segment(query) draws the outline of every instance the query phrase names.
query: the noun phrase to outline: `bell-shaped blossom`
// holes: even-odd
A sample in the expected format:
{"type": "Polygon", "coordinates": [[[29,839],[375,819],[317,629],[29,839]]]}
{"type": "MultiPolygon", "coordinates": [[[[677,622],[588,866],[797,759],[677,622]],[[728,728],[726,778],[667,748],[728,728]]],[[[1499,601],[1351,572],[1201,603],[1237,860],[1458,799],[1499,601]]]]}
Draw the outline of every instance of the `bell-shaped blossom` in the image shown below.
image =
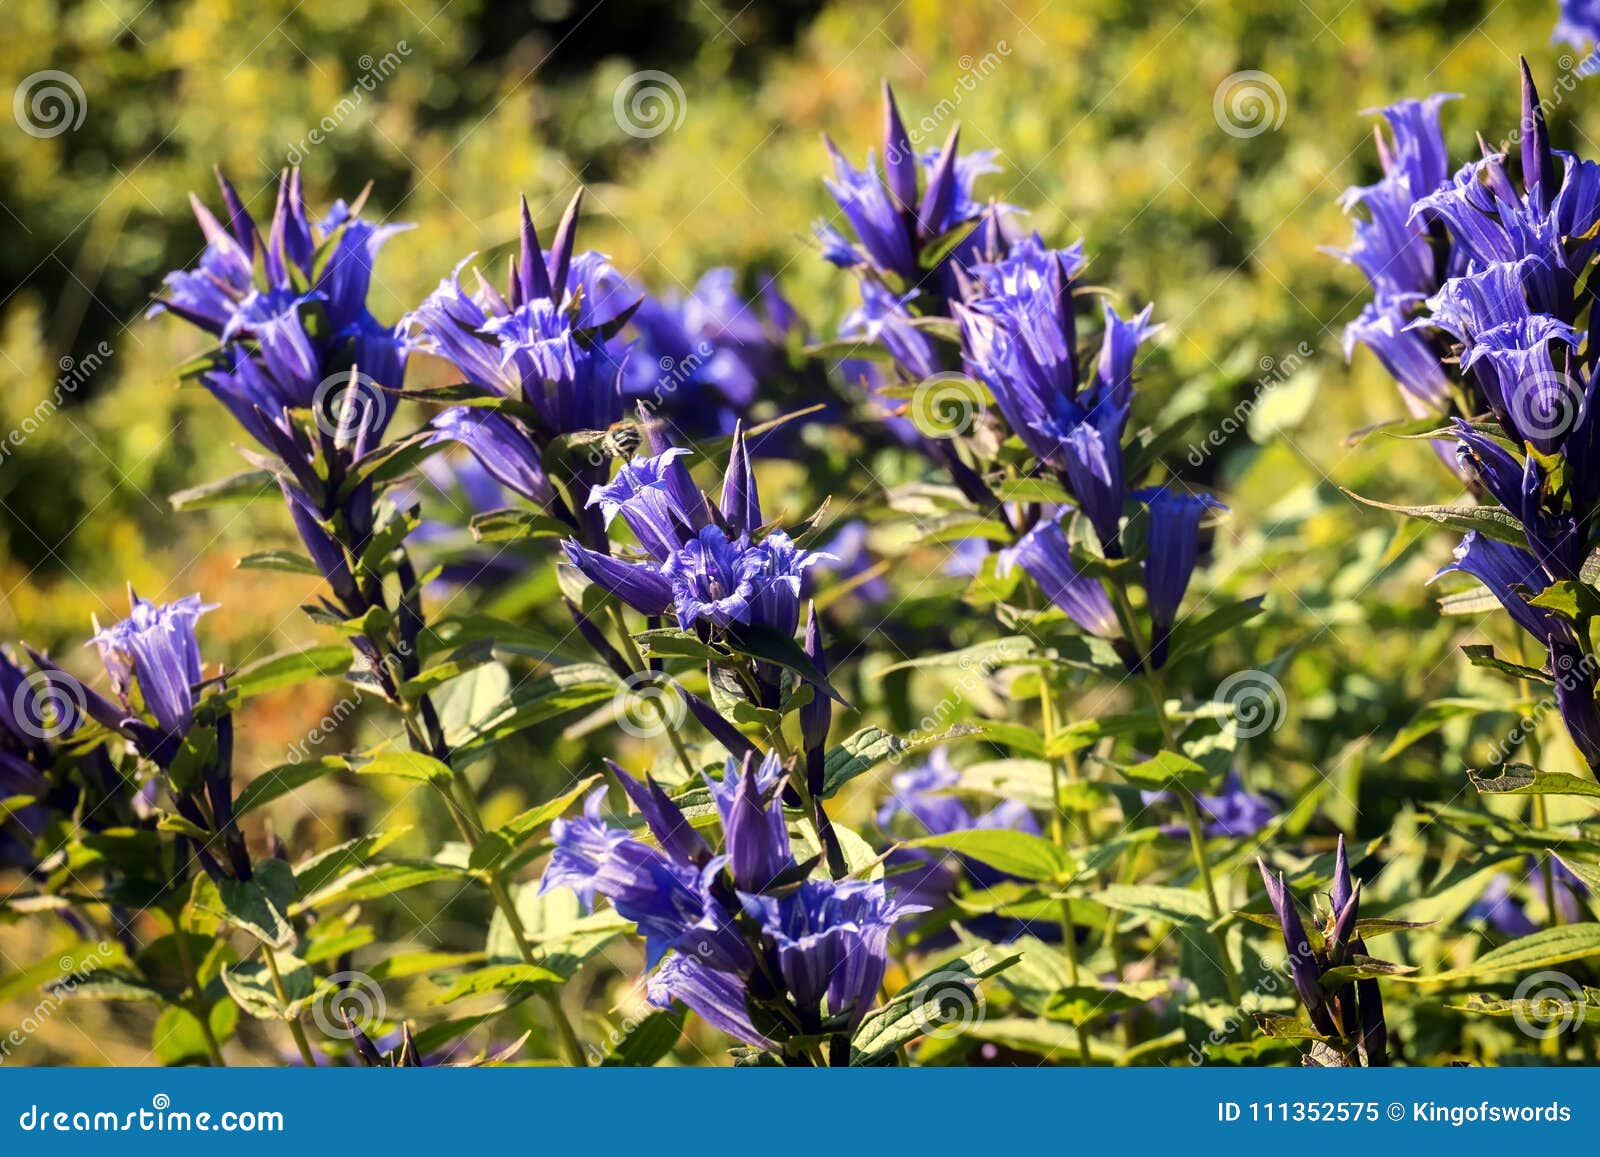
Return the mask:
{"type": "Polygon", "coordinates": [[[1100,581],[1083,573],[1072,558],[1071,549],[1058,519],[1044,521],[1030,531],[1013,547],[1001,552],[1000,563],[1003,572],[1018,564],[1037,582],[1047,598],[1087,632],[1104,637],[1114,637],[1119,629],[1112,602],[1100,581]]]}
{"type": "Polygon", "coordinates": [[[198,618],[216,606],[202,603],[198,595],[188,596],[167,604],[156,604],[130,593],[131,610],[129,617],[97,632],[91,641],[98,649],[115,691],[130,712],[135,684],[146,708],[167,737],[182,737],[192,725],[196,700],[195,687],[202,678],[201,659],[195,631],[198,618]]]}

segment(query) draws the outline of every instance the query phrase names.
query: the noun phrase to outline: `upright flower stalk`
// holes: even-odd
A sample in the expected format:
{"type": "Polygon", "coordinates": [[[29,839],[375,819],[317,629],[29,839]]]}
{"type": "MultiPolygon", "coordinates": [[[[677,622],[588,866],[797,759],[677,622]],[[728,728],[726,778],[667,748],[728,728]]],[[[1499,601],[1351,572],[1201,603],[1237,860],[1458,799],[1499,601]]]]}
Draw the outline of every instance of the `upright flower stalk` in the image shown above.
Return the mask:
{"type": "Polygon", "coordinates": [[[1377,294],[1346,335],[1373,348],[1412,399],[1424,395],[1442,422],[1447,397],[1458,399],[1458,410],[1435,436],[1441,445],[1454,441],[1453,464],[1476,498],[1499,505],[1493,521],[1468,507],[1461,518],[1470,528],[1439,576],[1460,572],[1481,583],[1546,654],[1544,674],[1572,742],[1591,772],[1600,766],[1600,712],[1597,708],[1592,623],[1595,595],[1581,574],[1600,533],[1600,418],[1597,408],[1592,273],[1600,224],[1600,165],[1552,148],[1539,95],[1525,61],[1522,66],[1522,111],[1515,152],[1490,150],[1448,175],[1436,114],[1443,96],[1397,105],[1386,112],[1395,133],[1390,143],[1379,137],[1386,176],[1378,185],[1346,194],[1351,204],[1365,205],[1370,220],[1359,221],[1352,256],[1368,273],[1377,294]],[[1449,255],[1441,265],[1433,260],[1439,247],[1449,255]]]}
{"type": "MultiPolygon", "coordinates": [[[[828,224],[817,227],[825,258],[857,275],[862,303],[844,332],[887,352],[892,379],[871,382],[883,397],[907,397],[925,451],[947,470],[979,519],[999,521],[1005,541],[983,572],[1015,586],[1018,569],[1032,579],[1053,611],[1028,617],[1038,632],[1054,629],[1050,615],[1061,614],[1149,686],[1155,727],[1164,748],[1182,754],[1182,737],[1168,717],[1160,671],[1169,660],[1183,600],[1197,564],[1202,526],[1223,504],[1173,477],[1141,486],[1129,458],[1144,442],[1130,430],[1137,354],[1158,332],[1151,305],[1127,317],[1108,303],[1099,311],[1098,351],[1087,357],[1090,320],[1080,317],[1080,277],[1086,262],[1081,242],[1060,249],[1017,227],[1010,206],[976,201],[972,182],[994,168],[990,154],[959,157],[955,129],[943,149],[917,158],[892,93],[884,89],[883,170],[872,158],[858,171],[829,143],[836,177],[827,184],[853,237],[828,224]],[[961,413],[954,431],[933,409],[954,398],[961,413]]],[[[1192,788],[1175,784],[1193,823],[1196,868],[1215,918],[1223,912],[1206,858],[1192,788]]],[[[1050,672],[1041,667],[1041,713],[1048,747],[1057,739],[1050,672]]],[[[1053,760],[1058,814],[1062,792],[1058,760],[1053,760]]],[[[1051,832],[1062,841],[1059,813],[1051,832]]]]}
{"type": "MultiPolygon", "coordinates": [[[[401,227],[371,225],[342,200],[315,226],[306,215],[298,170],[284,174],[270,230],[264,239],[226,178],[219,178],[229,224],[222,226],[198,200],[193,203],[208,244],[197,269],[172,273],[152,312],[172,312],[220,340],[192,372],[268,452],[245,455],[279,485],[312,564],[330,586],[312,616],[347,633],[356,654],[350,680],[376,693],[400,712],[410,749],[438,763],[443,777],[431,777],[467,846],[476,847],[484,832],[471,786],[460,775],[431,694],[408,686],[421,673],[422,583],[403,541],[419,520],[418,511],[379,504],[401,473],[391,468],[401,452],[427,442],[427,436],[383,442],[395,401],[400,396],[410,344],[403,327],[384,327],[367,308],[373,261],[382,243],[401,227]]],[[[571,343],[546,347],[531,335],[526,338],[557,379],[541,398],[551,412],[570,414],[595,403],[571,343]]],[[[489,873],[488,890],[507,921],[525,961],[535,959],[513,900],[497,874],[489,873]]],[[[556,998],[547,999],[570,1060],[582,1064],[582,1049],[556,998]]],[[[549,274],[540,256],[538,272],[518,277],[518,305],[544,290],[548,307],[549,274]]],[[[504,326],[538,326],[548,313],[529,308],[504,326]]]]}

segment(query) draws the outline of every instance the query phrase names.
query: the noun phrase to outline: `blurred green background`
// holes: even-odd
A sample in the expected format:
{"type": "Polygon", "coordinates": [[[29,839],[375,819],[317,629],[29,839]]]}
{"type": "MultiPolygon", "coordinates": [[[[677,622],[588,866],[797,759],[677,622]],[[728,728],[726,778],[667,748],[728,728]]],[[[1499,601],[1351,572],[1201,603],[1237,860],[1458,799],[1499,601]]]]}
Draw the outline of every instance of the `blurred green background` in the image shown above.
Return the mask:
{"type": "MultiPolygon", "coordinates": [[[[291,535],[277,503],[173,515],[167,494],[241,469],[234,428],[208,395],[177,389],[175,369],[201,347],[189,328],[142,314],[164,271],[193,263],[202,241],[185,202],[191,189],[215,204],[211,168],[221,166],[265,220],[279,168],[299,158],[314,211],[372,182],[369,216],[416,224],[383,252],[372,305],[389,322],[414,305],[465,255],[511,239],[519,192],[547,230],[580,182],[591,191],[581,240],[657,289],[687,288],[710,266],[774,271],[817,335],[831,335],[852,304],[847,278],[817,256],[809,225],[826,214],[824,131],[858,160],[877,138],[880,78],[892,81],[910,123],[941,105],[961,120],[964,148],[997,148],[1003,170],[979,190],[1024,209],[1050,242],[1086,241],[1090,280],[1133,307],[1152,300],[1166,332],[1143,366],[1144,391],[1191,419],[1196,444],[1230,414],[1242,425],[1188,472],[1219,488],[1234,512],[1218,536],[1210,584],[1236,594],[1266,593],[1270,615],[1233,660],[1282,672],[1291,720],[1255,758],[1261,787],[1319,773],[1332,778],[1328,818],[1378,834],[1413,796],[1449,797],[1438,768],[1470,739],[1450,730],[1392,760],[1382,750],[1427,701],[1480,686],[1452,649],[1466,623],[1440,621],[1424,583],[1449,548],[1347,498],[1338,487],[1389,500],[1444,501],[1458,489],[1421,445],[1384,438],[1348,445],[1351,431],[1404,413],[1393,385],[1365,352],[1346,368],[1339,335],[1366,293],[1359,273],[1322,251],[1349,238],[1337,195],[1378,173],[1366,108],[1439,90],[1464,94],[1444,115],[1453,160],[1516,124],[1518,53],[1551,85],[1572,59],[1549,43],[1555,0],[1238,0],[1155,6],[1133,0],[813,2],[480,0],[3,0],[0,74],[8,91],[41,69],[68,72],[84,93],[82,124],[46,138],[0,123],[0,429],[16,430],[103,341],[110,354],[0,461],[0,637],[50,648],[87,676],[89,618],[119,616],[128,581],[150,598],[199,592],[228,609],[203,624],[207,658],[238,663],[313,635],[297,608],[316,589],[308,578],[234,570],[235,558],[291,535]],[[613,110],[620,84],[642,68],[668,73],[682,89],[681,123],[647,139],[625,132],[613,110]],[[1282,89],[1271,126],[1251,137],[1223,132],[1213,108],[1219,85],[1241,70],[1263,71],[1282,89]]],[[[244,752],[282,752],[327,706],[300,694],[256,708],[241,737],[244,752]]],[[[1557,144],[1596,156],[1587,81],[1549,115],[1557,144]]],[[[420,358],[412,381],[444,381],[420,358]]]]}

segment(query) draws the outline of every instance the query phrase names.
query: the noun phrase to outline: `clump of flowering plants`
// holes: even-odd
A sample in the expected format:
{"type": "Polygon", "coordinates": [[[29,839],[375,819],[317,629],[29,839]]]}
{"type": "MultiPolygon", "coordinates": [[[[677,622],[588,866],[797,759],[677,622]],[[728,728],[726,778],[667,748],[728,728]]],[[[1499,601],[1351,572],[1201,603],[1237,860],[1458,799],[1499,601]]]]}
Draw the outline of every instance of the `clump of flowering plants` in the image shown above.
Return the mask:
{"type": "MultiPolygon", "coordinates": [[[[1243,660],[1274,617],[1211,564],[1229,549],[1225,483],[1173,468],[1184,410],[1160,404],[1167,375],[1158,313],[1088,283],[1086,250],[1027,228],[1023,209],[979,195],[999,155],[962,148],[960,130],[921,152],[885,88],[881,144],[862,166],[830,141],[832,215],[815,232],[833,276],[856,291],[835,340],[819,343],[774,282],[713,269],[686,292],[659,297],[580,241],[581,192],[549,230],[526,201],[500,261],[467,257],[406,313],[379,319],[380,252],[400,232],[359,197],[316,217],[291,170],[263,226],[225,178],[218,212],[195,199],[204,253],[167,278],[150,311],[192,328],[206,349],[183,370],[250,469],[173,496],[178,511],[243,503],[268,539],[238,565],[301,576],[315,645],[233,665],[211,632],[229,607],[131,592],[127,617],[85,625],[83,656],[0,650],[0,862],[23,881],[6,918],[60,922],[95,952],[62,994],[151,1005],[161,1061],[407,1067],[483,1063],[784,1065],[1278,1063],[1368,1067],[1426,1059],[1439,1009],[1395,996],[1420,982],[1461,985],[1600,950],[1583,917],[1597,862],[1580,828],[1442,806],[1395,822],[1460,830],[1492,854],[1407,891],[1391,882],[1427,866],[1413,839],[1354,841],[1319,813],[1328,784],[1291,789],[1270,760],[1289,656],[1243,660]],[[237,742],[263,695],[316,682],[342,698],[281,764],[254,767],[237,742]],[[1459,918],[1509,942],[1429,973],[1409,963],[1430,927],[1459,918]],[[274,824],[331,788],[349,813],[274,824]]],[[[1584,763],[1600,757],[1593,659],[1592,263],[1600,192],[1591,164],[1552,151],[1530,82],[1518,166],[1494,154],[1450,176],[1434,99],[1391,108],[1380,183],[1351,193],[1358,234],[1349,252],[1375,293],[1349,332],[1398,378],[1412,416],[1391,430],[1452,443],[1444,462],[1475,503],[1417,511],[1468,532],[1453,568],[1483,583],[1531,646],[1527,655],[1475,648],[1474,663],[1549,694],[1584,763]]],[[[1546,769],[1530,728],[1527,761],[1475,779],[1488,795],[1595,796],[1591,774],[1546,769]]],[[[1523,1018],[1522,992],[1451,1007],[1523,1018]]],[[[1431,735],[1429,716],[1395,750],[1431,735]]]]}

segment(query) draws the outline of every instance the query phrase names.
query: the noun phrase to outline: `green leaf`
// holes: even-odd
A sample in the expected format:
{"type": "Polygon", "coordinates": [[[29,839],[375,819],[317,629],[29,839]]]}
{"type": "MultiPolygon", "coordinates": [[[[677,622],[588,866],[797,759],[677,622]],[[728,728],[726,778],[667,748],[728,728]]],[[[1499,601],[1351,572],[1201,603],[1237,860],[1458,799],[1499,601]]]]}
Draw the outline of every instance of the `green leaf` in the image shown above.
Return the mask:
{"type": "Polygon", "coordinates": [[[244,1012],[257,1019],[289,1021],[297,1018],[314,997],[315,982],[312,970],[303,960],[290,953],[276,952],[274,957],[288,1002],[279,997],[269,965],[264,961],[249,961],[225,965],[221,968],[221,979],[228,993],[244,1012]]]}
{"type": "Polygon", "coordinates": [[[1389,504],[1365,498],[1341,486],[1342,492],[1356,501],[1375,508],[1391,511],[1463,532],[1478,532],[1489,538],[1526,548],[1526,534],[1516,516],[1502,507],[1435,505],[1411,506],[1389,504]]]}
{"type": "Polygon", "coordinates": [[[1170,982],[1163,979],[1111,985],[1107,987],[1081,985],[1064,987],[1049,998],[1043,1012],[1048,1019],[1062,1021],[1080,1027],[1107,1015],[1141,1008],[1154,999],[1168,995],[1172,991],[1170,982]]]}
{"type": "Polygon", "coordinates": [[[311,560],[297,552],[281,549],[274,549],[255,552],[239,559],[235,565],[237,569],[248,569],[292,573],[317,577],[321,577],[321,573],[311,560]]]}
{"type": "Polygon", "coordinates": [[[469,858],[469,867],[475,870],[491,870],[515,851],[529,837],[563,814],[578,798],[586,793],[600,777],[594,774],[584,779],[566,793],[546,803],[527,810],[505,824],[485,834],[469,858]]]}
{"type": "Polygon", "coordinates": [[[240,792],[235,802],[235,816],[242,816],[324,776],[347,767],[346,761],[340,757],[324,756],[315,759],[283,764],[271,769],[252,780],[240,792]]]}
{"type": "Polygon", "coordinates": [[[1473,786],[1482,794],[1507,795],[1551,795],[1574,796],[1600,800],[1600,782],[1568,773],[1542,771],[1525,764],[1509,764],[1502,767],[1496,775],[1480,774],[1469,770],[1468,775],[1473,786]]]}
{"type": "Polygon", "coordinates": [[[979,947],[921,976],[881,1006],[866,1015],[851,1038],[851,1065],[868,1066],[890,1063],[899,1049],[923,1034],[970,1019],[974,1011],[983,1008],[979,982],[1012,966],[1021,956],[1015,953],[1000,957],[988,947],[979,947]]]}
{"type": "Polygon", "coordinates": [[[1212,777],[1205,767],[1181,754],[1163,750],[1147,761],[1128,767],[1117,767],[1118,772],[1132,784],[1146,790],[1166,791],[1176,786],[1199,791],[1208,786],[1212,777]]]}
{"type": "Polygon", "coordinates": [[[1210,923],[1209,904],[1201,892],[1165,886],[1112,884],[1094,893],[1093,898],[1109,908],[1141,915],[1159,921],[1203,928],[1210,923]]]}
{"type": "Polygon", "coordinates": [[[1375,959],[1362,955],[1354,955],[1348,964],[1332,967],[1323,973],[1319,981],[1325,990],[1331,992],[1344,985],[1357,980],[1377,978],[1389,978],[1411,974],[1417,971],[1415,967],[1375,959]]]}
{"type": "Polygon", "coordinates": [[[351,665],[350,652],[346,646],[335,644],[310,647],[302,650],[275,654],[245,666],[227,676],[227,688],[207,701],[208,706],[215,702],[214,710],[230,709],[242,701],[270,692],[292,687],[314,679],[343,675],[351,665]]]}
{"type": "Polygon", "coordinates": [[[1451,720],[1493,712],[1504,712],[1512,709],[1505,701],[1464,698],[1445,698],[1428,703],[1402,728],[1379,756],[1379,761],[1389,761],[1420,740],[1440,730],[1451,720]]]}
{"type": "MultiPolygon", "coordinates": [[[[928,240],[919,251],[918,258],[919,267],[925,270],[935,270],[982,222],[982,217],[974,217],[928,240]]],[[[918,318],[913,324],[931,333],[949,333],[950,318],[918,318]],[[939,329],[927,323],[936,321],[945,323],[946,329],[939,329]]],[[[959,341],[959,329],[955,329],[948,340],[959,341]]]]}
{"type": "Polygon", "coordinates": [[[485,543],[525,541],[555,537],[565,537],[573,533],[571,527],[555,518],[529,511],[504,509],[474,515],[470,521],[471,532],[475,540],[485,543]]]}
{"type": "Polygon", "coordinates": [[[1543,591],[1528,600],[1531,605],[1549,610],[1571,623],[1579,623],[1600,613],[1600,593],[1585,584],[1569,580],[1562,580],[1553,583],[1543,591]]]}
{"type": "Polygon", "coordinates": [[[1549,673],[1535,668],[1510,662],[1496,657],[1493,645],[1483,644],[1468,644],[1460,648],[1472,666],[1496,670],[1518,681],[1525,680],[1553,686],[1553,678],[1549,673]]]}
{"type": "Polygon", "coordinates": [[[1060,881],[1071,877],[1075,866],[1070,855],[1043,837],[1020,831],[999,829],[967,829],[925,836],[905,842],[902,846],[909,848],[943,848],[976,860],[1007,874],[1038,881],[1060,881]]]}
{"type": "Polygon", "coordinates": [[[448,785],[454,777],[450,767],[432,756],[408,750],[387,750],[378,752],[361,762],[352,764],[352,769],[359,774],[369,776],[384,776],[442,786],[448,785]]]}
{"type": "Polygon", "coordinates": [[[561,983],[564,977],[549,969],[527,964],[498,964],[481,967],[455,977],[443,993],[432,1002],[437,1005],[449,1004],[465,998],[495,992],[501,992],[561,983]]]}
{"type": "Polygon", "coordinates": [[[174,510],[180,512],[225,505],[247,504],[265,496],[279,494],[273,475],[266,470],[250,470],[218,480],[176,492],[169,496],[169,502],[174,510]]]}
{"type": "Polygon", "coordinates": [[[940,745],[959,738],[980,737],[986,734],[982,728],[961,725],[937,735],[920,735],[912,739],[903,739],[874,726],[863,727],[826,754],[822,798],[832,797],[847,783],[886,760],[898,758],[909,752],[920,748],[940,745]]]}
{"type": "Polygon", "coordinates": [[[408,825],[402,825],[348,840],[310,856],[294,865],[296,886],[302,895],[313,897],[337,877],[354,870],[368,868],[376,854],[412,829],[408,825]]]}
{"type": "MultiPolygon", "coordinates": [[[[206,1063],[209,1056],[209,1048],[204,1029],[199,1019],[189,1009],[174,1006],[166,1008],[157,1020],[152,1033],[152,1050],[163,1065],[172,1066],[194,1063],[206,1063]]],[[[223,1000],[214,1005],[210,1017],[215,1033],[217,1028],[227,1026],[228,1032],[216,1032],[219,1041],[232,1034],[232,1023],[237,1021],[237,1006],[229,1001],[223,1000]]]]}
{"type": "Polygon", "coordinates": [[[1257,596],[1223,606],[1202,616],[1181,618],[1172,631],[1166,661],[1169,665],[1204,648],[1214,640],[1235,631],[1263,611],[1264,596],[1257,596]]]}
{"type": "Polygon", "coordinates": [[[907,669],[956,667],[964,671],[971,670],[988,671],[1019,664],[1046,664],[1049,660],[1048,656],[1041,654],[1033,640],[1023,635],[1014,635],[969,646],[953,651],[901,661],[884,668],[883,675],[907,669]]]}
{"type": "Polygon", "coordinates": [[[831,685],[826,677],[794,638],[774,629],[758,625],[740,624],[734,623],[728,627],[729,645],[734,651],[760,661],[774,664],[789,670],[820,689],[831,698],[848,709],[850,704],[831,685]]]}
{"type": "Polygon", "coordinates": [[[167,1004],[173,996],[137,973],[117,970],[98,969],[81,977],[70,975],[45,986],[45,992],[57,999],[70,999],[167,1004]]]}
{"type": "Polygon", "coordinates": [[[516,686],[493,714],[465,730],[458,745],[469,754],[476,754],[494,743],[535,725],[615,696],[624,685],[613,670],[601,664],[584,663],[560,667],[539,678],[526,681],[516,686]]]}
{"type": "Polygon", "coordinates": [[[1558,1023],[1573,1026],[1600,1022],[1600,988],[1575,986],[1561,995],[1537,996],[1522,998],[1494,998],[1479,994],[1470,995],[1462,1003],[1447,1003],[1445,1007],[1458,1011],[1500,1017],[1513,1017],[1524,1023],[1536,1026],[1545,1025],[1554,1028],[1558,1023]]]}
{"type": "Polygon", "coordinates": [[[1526,972],[1573,960],[1600,955],[1600,923],[1589,922],[1548,928],[1510,942],[1488,952],[1467,966],[1436,974],[1399,976],[1395,980],[1425,983],[1438,983],[1480,979],[1508,972],[1526,972]]]}
{"type": "Polygon", "coordinates": [[[297,910],[308,910],[379,898],[442,880],[461,881],[463,873],[460,869],[428,861],[390,861],[358,869],[340,877],[319,891],[307,897],[297,906],[297,910]]]}
{"type": "Polygon", "coordinates": [[[623,1036],[601,1062],[601,1067],[651,1067],[669,1054],[681,1036],[685,1015],[682,1009],[669,1009],[654,1012],[648,1015],[623,1036]]]}
{"type": "Polygon", "coordinates": [[[415,951],[390,955],[379,961],[366,971],[374,981],[401,979],[426,973],[436,973],[452,968],[483,963],[484,953],[477,952],[415,951]]]}
{"type": "Polygon", "coordinates": [[[224,879],[216,881],[215,898],[218,906],[212,910],[208,904],[203,909],[232,926],[249,933],[271,949],[283,950],[295,943],[295,933],[285,914],[295,899],[296,889],[292,867],[283,861],[269,858],[256,864],[251,879],[243,881],[224,879]]]}
{"type": "Polygon", "coordinates": [[[691,659],[700,662],[726,663],[729,653],[704,642],[695,633],[672,628],[661,628],[639,632],[634,638],[642,653],[648,657],[675,657],[691,659]]]}

